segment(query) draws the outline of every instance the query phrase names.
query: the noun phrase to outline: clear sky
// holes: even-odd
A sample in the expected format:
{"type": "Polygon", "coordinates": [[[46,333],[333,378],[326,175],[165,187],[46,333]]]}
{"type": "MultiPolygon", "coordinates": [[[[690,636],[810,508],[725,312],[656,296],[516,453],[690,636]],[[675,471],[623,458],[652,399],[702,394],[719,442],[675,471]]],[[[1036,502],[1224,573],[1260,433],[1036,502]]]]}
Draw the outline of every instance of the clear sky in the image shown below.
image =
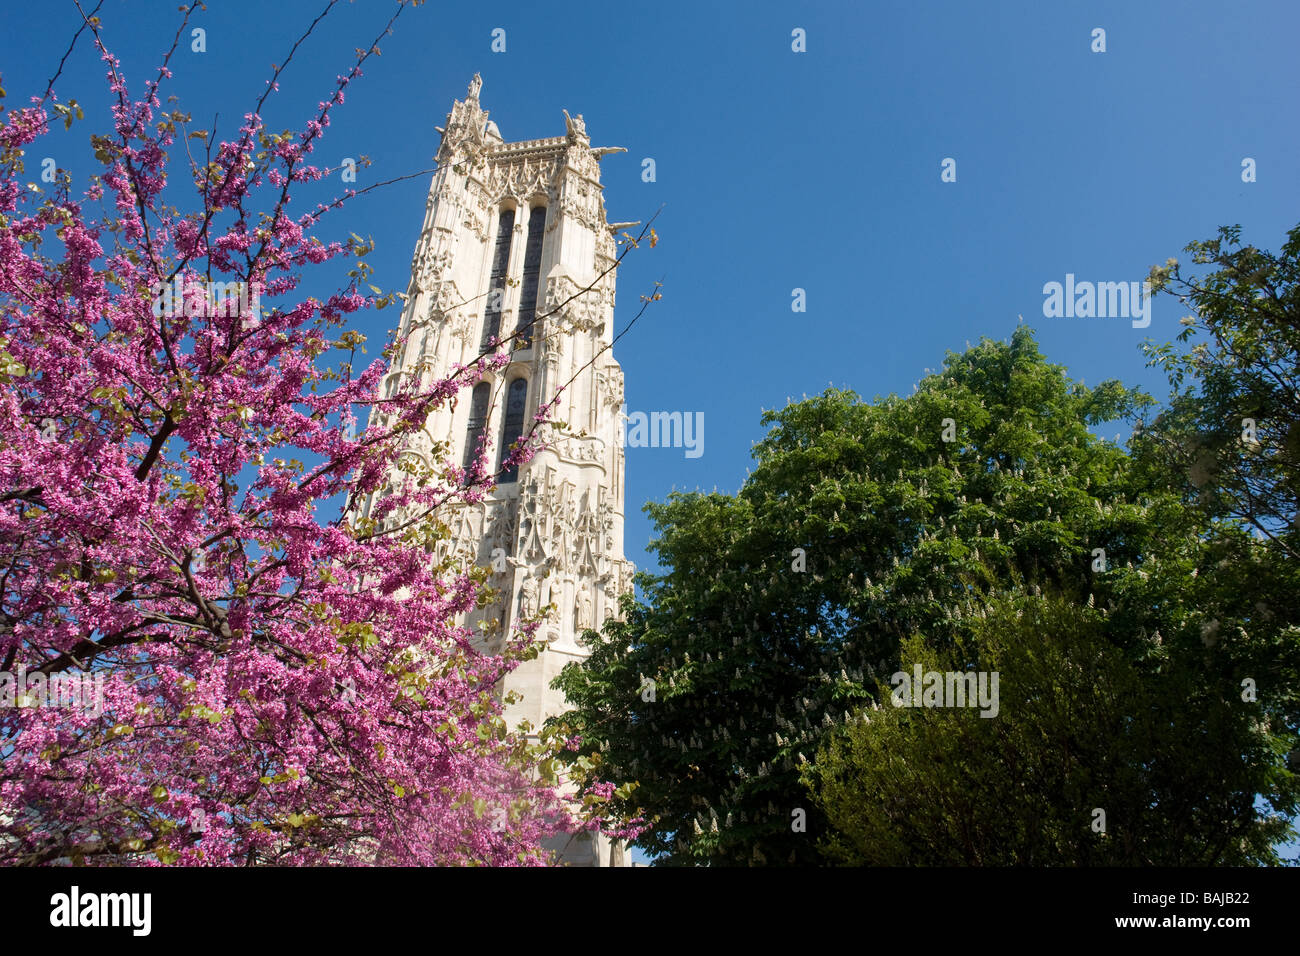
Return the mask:
{"type": "MultiPolygon", "coordinates": [[[[1038,330],[1044,353],[1090,383],[1114,376],[1163,394],[1163,379],[1143,366],[1141,339],[1171,340],[1181,313],[1173,299],[1156,298],[1147,330],[1121,318],[1044,318],[1042,286],[1072,273],[1081,281],[1141,281],[1149,268],[1224,224],[1242,223],[1247,241],[1271,249],[1300,218],[1300,73],[1294,58],[1300,6],[1291,2],[1148,2],[1138,3],[656,3],[539,5],[430,3],[404,13],[333,122],[317,159],[323,165],[368,154],[358,186],[429,168],[446,114],[475,71],[483,75],[482,101],[508,141],[563,134],[562,109],[584,114],[594,144],[629,148],[602,161],[609,218],[643,221],[661,207],[658,248],[633,253],[619,274],[619,329],[660,277],[664,296],[615,350],[626,371],[628,410],[704,412],[704,454],[688,460],[683,449],[629,450],[627,556],[644,567],[649,528],[639,506],[675,487],[735,490],[744,477],[761,410],[834,384],[872,395],[906,391],[949,350],[984,336],[1006,337],[1022,316],[1038,330]],[[791,312],[794,288],[806,290],[807,312],[791,312]],[[1241,161],[1255,159],[1257,182],[1243,183],[1241,161]],[[956,160],[956,183],[940,181],[945,158],[956,160]],[[492,52],[492,30],[505,29],[505,53],[492,52]],[[806,53],[791,50],[796,27],[806,31],[806,53]],[[645,157],[655,160],[656,182],[641,179],[645,157]],[[1105,29],[1106,52],[1091,52],[1097,27],[1105,29]]],[[[229,137],[298,33],[324,6],[324,0],[214,2],[191,21],[206,30],[206,53],[181,45],[170,90],[199,125],[229,137]]],[[[267,114],[273,127],[298,126],[390,14],[386,0],[361,0],[331,13],[295,57],[267,114]]],[[[3,81],[10,107],[43,90],[79,19],[70,1],[6,5],[0,16],[3,81]]],[[[404,290],[428,186],[424,175],[363,196],[332,228],[376,238],[377,284],[404,290]]],[[[108,39],[137,89],[177,30],[176,2],[107,0],[100,12],[108,39]]],[[[101,120],[108,102],[100,65],[83,39],[56,89],[101,120]]],[[[87,122],[54,139],[59,166],[88,171],[87,122]]],[[[364,315],[359,325],[379,347],[397,312],[364,315]]]]}
{"type": "MultiPolygon", "coordinates": [[[[1094,2],[657,2],[651,3],[432,3],[406,12],[334,119],[318,159],[322,166],[365,154],[374,159],[358,186],[430,168],[445,116],[475,71],[483,74],[482,102],[509,141],[563,134],[562,109],[584,114],[593,144],[628,147],[602,162],[609,218],[644,221],[662,205],[657,249],[634,253],[619,274],[619,329],[660,277],[664,295],[615,351],[626,372],[629,410],[704,412],[704,455],[688,460],[682,449],[629,449],[627,556],[644,568],[650,528],[639,507],[677,488],[736,490],[744,478],[761,411],[836,383],[870,396],[909,391],[925,370],[982,336],[1006,338],[1023,314],[1048,356],[1091,384],[1113,376],[1164,395],[1164,378],[1144,368],[1141,339],[1171,340],[1182,314],[1175,301],[1158,296],[1146,330],[1123,318],[1044,318],[1043,285],[1072,273],[1081,281],[1141,281],[1150,267],[1225,224],[1241,223],[1246,241],[1273,250],[1300,219],[1300,73],[1295,54],[1300,5],[1289,0],[1094,2]],[[791,312],[793,289],[806,290],[807,312],[791,312]],[[943,159],[956,160],[956,182],[941,182],[943,159]],[[1242,182],[1242,160],[1255,160],[1257,182],[1242,182]],[[794,29],[806,30],[806,53],[791,50],[794,29]],[[493,29],[505,29],[505,52],[491,52],[493,29]],[[656,182],[641,180],[645,157],[655,159],[656,182]],[[1105,29],[1105,53],[1092,52],[1094,28],[1105,29]]],[[[325,0],[214,1],[192,23],[205,29],[207,53],[179,52],[170,89],[204,129],[219,113],[218,132],[229,139],[269,73],[325,0]]],[[[298,126],[390,15],[387,0],[360,0],[331,14],[295,58],[268,115],[274,127],[298,126]]],[[[10,107],[43,90],[79,21],[71,0],[4,5],[0,18],[0,68],[10,107]]],[[[375,237],[376,284],[404,290],[429,186],[425,175],[362,197],[333,228],[375,237]]],[[[99,15],[136,91],[177,29],[176,0],[106,0],[99,15]]],[[[83,102],[91,121],[53,139],[58,166],[89,172],[87,133],[102,127],[108,100],[102,68],[82,39],[56,89],[83,102]]],[[[393,310],[365,315],[359,326],[378,348],[399,315],[393,310]]]]}

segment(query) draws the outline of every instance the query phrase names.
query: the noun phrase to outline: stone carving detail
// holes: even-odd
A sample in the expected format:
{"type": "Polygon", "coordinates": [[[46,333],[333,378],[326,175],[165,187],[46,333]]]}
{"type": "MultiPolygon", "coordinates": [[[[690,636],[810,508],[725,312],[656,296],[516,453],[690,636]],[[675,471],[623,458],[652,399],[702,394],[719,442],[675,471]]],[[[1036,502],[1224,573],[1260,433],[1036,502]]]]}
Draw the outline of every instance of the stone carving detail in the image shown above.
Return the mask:
{"type": "Polygon", "coordinates": [[[557,331],[567,334],[571,333],[602,332],[604,327],[604,311],[598,290],[589,290],[574,297],[581,287],[568,277],[560,275],[548,281],[544,303],[546,311],[554,315],[557,331]]]}
{"type": "Polygon", "coordinates": [[[485,242],[489,239],[489,234],[487,226],[486,217],[474,210],[468,210],[463,224],[470,229],[481,242],[485,242]]]}
{"type": "Polygon", "coordinates": [[[611,365],[596,372],[596,378],[602,405],[611,410],[617,410],[624,402],[624,375],[618,366],[611,365]]]}
{"type": "MultiPolygon", "coordinates": [[[[514,197],[522,208],[535,195],[548,192],[548,188],[557,174],[558,166],[555,156],[525,156],[500,164],[493,164],[486,186],[487,193],[491,198],[490,205],[495,206],[503,199],[514,197]]],[[[516,218],[516,228],[522,230],[524,221],[520,216],[516,218]]]]}
{"type": "Polygon", "coordinates": [[[613,508],[613,498],[608,490],[601,486],[579,493],[576,484],[559,473],[554,466],[548,466],[540,481],[533,477],[520,498],[518,561],[525,565],[546,564],[566,574],[595,577],[605,573],[612,563],[623,560],[613,555],[616,538],[615,528],[618,517],[613,508]]]}
{"type": "Polygon", "coordinates": [[[562,460],[579,464],[603,464],[605,444],[604,440],[593,436],[565,436],[554,439],[549,446],[562,460]]]}
{"type": "Polygon", "coordinates": [[[483,535],[485,543],[486,558],[490,560],[492,553],[499,548],[507,554],[511,553],[515,535],[515,521],[517,514],[513,502],[495,502],[490,509],[487,525],[483,535]]]}
{"type": "MultiPolygon", "coordinates": [[[[600,271],[604,272],[613,262],[617,256],[616,244],[614,236],[608,229],[602,229],[597,232],[596,247],[596,253],[600,271]]],[[[602,217],[604,211],[602,203],[602,217]]]]}
{"type": "Polygon", "coordinates": [[[587,228],[599,233],[605,231],[603,220],[596,202],[592,201],[591,197],[579,193],[562,195],[560,199],[560,206],[562,213],[570,219],[575,220],[587,228]]]}
{"type": "Polygon", "coordinates": [[[602,580],[604,603],[604,610],[602,624],[616,618],[618,611],[617,573],[612,573],[604,576],[602,580]]]}
{"type": "Polygon", "coordinates": [[[575,630],[580,637],[582,631],[594,628],[594,619],[592,611],[592,602],[591,591],[588,584],[584,582],[579,590],[575,607],[575,630]]]}
{"type": "Polygon", "coordinates": [[[536,617],[539,609],[538,600],[538,585],[536,579],[531,575],[526,575],[520,590],[519,611],[521,620],[530,620],[536,617]]]}
{"type": "MultiPolygon", "coordinates": [[[[551,535],[554,518],[545,505],[545,492],[540,490],[536,479],[530,481],[520,498],[520,530],[518,555],[522,561],[535,565],[547,562],[551,556],[551,535]]],[[[552,474],[548,472],[545,480],[549,481],[552,474]]]]}
{"type": "Polygon", "coordinates": [[[582,113],[570,118],[568,111],[563,110],[566,121],[567,136],[568,142],[578,145],[589,145],[590,141],[586,133],[585,123],[582,113]]]}
{"type": "Polygon", "coordinates": [[[465,101],[455,101],[448,117],[439,154],[440,162],[453,160],[458,154],[472,164],[479,162],[484,151],[484,131],[489,114],[479,107],[478,93],[482,83],[480,79],[477,86],[472,81],[465,101]]]}
{"type": "Polygon", "coordinates": [[[602,555],[608,555],[614,553],[616,540],[615,525],[621,520],[621,516],[617,515],[612,504],[612,496],[608,489],[602,486],[598,489],[599,493],[597,514],[599,530],[602,536],[600,551],[602,555]]]}
{"type": "Polygon", "coordinates": [[[417,285],[421,288],[427,288],[441,278],[444,272],[450,267],[452,260],[452,252],[448,249],[435,253],[431,247],[427,247],[416,255],[415,272],[417,285]]]}
{"type": "Polygon", "coordinates": [[[582,497],[581,509],[575,529],[575,550],[573,556],[573,564],[576,571],[586,575],[595,575],[600,571],[599,560],[604,551],[600,534],[600,520],[597,510],[590,506],[591,493],[589,492],[582,497]]]}
{"type": "Polygon", "coordinates": [[[478,502],[453,506],[447,521],[450,537],[439,542],[436,554],[440,559],[452,554],[483,565],[491,564],[493,551],[500,547],[509,556],[514,539],[517,515],[515,502],[478,502]]]}
{"type": "Polygon", "coordinates": [[[449,331],[454,338],[462,342],[468,341],[477,324],[476,316],[463,313],[454,313],[449,331]]]}
{"type": "Polygon", "coordinates": [[[454,280],[442,280],[429,283],[423,290],[426,294],[427,314],[430,319],[439,319],[464,304],[454,280]]]}
{"type": "Polygon", "coordinates": [[[549,575],[543,582],[547,584],[544,620],[551,624],[557,624],[559,620],[559,606],[562,599],[562,588],[550,583],[549,575]]]}
{"type": "Polygon", "coordinates": [[[423,289],[429,287],[442,277],[442,273],[450,266],[453,256],[452,250],[453,240],[452,231],[446,228],[435,226],[426,233],[418,242],[412,268],[414,277],[418,286],[423,289]]]}
{"type": "Polygon", "coordinates": [[[452,510],[447,521],[449,532],[448,537],[438,542],[436,553],[439,560],[455,555],[465,558],[471,558],[477,555],[485,511],[485,505],[480,502],[468,505],[463,505],[452,510]]]}

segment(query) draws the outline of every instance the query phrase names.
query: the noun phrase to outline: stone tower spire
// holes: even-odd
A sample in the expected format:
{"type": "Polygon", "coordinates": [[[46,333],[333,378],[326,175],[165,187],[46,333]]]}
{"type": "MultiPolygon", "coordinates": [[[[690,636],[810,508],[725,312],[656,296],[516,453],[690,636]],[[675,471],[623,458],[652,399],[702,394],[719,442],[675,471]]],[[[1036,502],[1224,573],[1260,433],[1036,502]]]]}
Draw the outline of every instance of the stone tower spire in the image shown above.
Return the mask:
{"type": "MultiPolygon", "coordinates": [[[[464,100],[454,102],[442,134],[398,339],[406,345],[395,355],[383,388],[393,390],[404,376],[420,376],[426,383],[446,376],[454,364],[474,362],[492,337],[516,334],[510,364],[461,397],[454,408],[438,408],[404,454],[427,458],[436,443],[445,443],[455,463],[467,464],[483,435],[491,438],[490,470],[497,471],[512,442],[529,427],[540,405],[567,384],[551,420],[569,423],[565,433],[549,432],[548,448],[513,472],[501,473],[491,498],[445,515],[452,536],[440,543],[439,558],[451,552],[492,571],[490,583],[500,598],[463,621],[490,650],[523,619],[544,615],[539,634],[546,646],[537,658],[520,664],[506,679],[501,692],[522,696],[504,709],[512,728],[526,719],[535,732],[546,718],[567,709],[550,683],[566,663],[588,656],[581,635],[617,613],[618,596],[631,589],[632,564],[624,558],[624,457],[618,417],[624,391],[622,370],[609,349],[613,332],[615,241],[604,211],[598,158],[617,149],[592,149],[582,115],[565,116],[565,135],[507,143],[478,101],[482,81],[476,73],[464,100]]],[[[567,862],[603,865],[622,862],[622,847],[575,837],[563,851],[567,862]]]]}

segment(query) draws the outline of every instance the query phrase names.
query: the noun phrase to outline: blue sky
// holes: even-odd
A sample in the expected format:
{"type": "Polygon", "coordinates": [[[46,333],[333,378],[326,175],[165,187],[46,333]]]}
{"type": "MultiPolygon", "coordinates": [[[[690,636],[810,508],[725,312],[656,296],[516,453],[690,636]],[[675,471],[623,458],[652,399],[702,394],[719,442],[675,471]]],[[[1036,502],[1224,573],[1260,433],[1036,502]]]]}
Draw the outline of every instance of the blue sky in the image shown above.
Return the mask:
{"type": "MultiPolygon", "coordinates": [[[[1241,223],[1246,241],[1273,250],[1300,218],[1300,70],[1294,65],[1300,6],[1290,2],[1113,2],[659,3],[432,4],[406,11],[335,118],[318,157],[321,165],[368,154],[358,186],[431,167],[445,115],[476,70],[483,76],[482,101],[508,141],[563,134],[562,109],[584,114],[593,144],[628,147],[602,161],[609,218],[644,221],[662,205],[658,248],[632,254],[619,274],[619,329],[661,277],[663,296],[615,351],[626,372],[628,409],[704,412],[705,454],[689,460],[682,449],[629,449],[627,555],[644,568],[650,528],[639,507],[677,488],[736,490],[744,479],[761,411],[833,384],[871,395],[909,391],[926,370],[981,336],[1008,337],[1022,313],[1048,356],[1091,384],[1113,376],[1164,395],[1164,378],[1144,368],[1140,341],[1173,339],[1182,312],[1170,298],[1156,298],[1150,328],[1134,330],[1127,319],[1044,318],[1042,285],[1071,273],[1083,281],[1141,281],[1150,267],[1227,224],[1241,223]],[[957,181],[940,182],[941,160],[956,159],[957,181]],[[807,313],[790,311],[794,288],[806,289],[807,313]],[[491,52],[492,30],[506,30],[506,52],[491,52]],[[644,157],[655,159],[657,182],[641,181],[644,157]],[[806,30],[806,53],[791,51],[793,29],[806,30]],[[1106,30],[1106,52],[1091,52],[1093,29],[1106,30]],[[1257,182],[1242,182],[1241,162],[1255,159],[1257,182]]],[[[215,3],[191,22],[206,30],[207,53],[179,52],[169,90],[205,129],[219,113],[218,132],[228,139],[301,28],[324,7],[324,0],[215,3]]],[[[273,127],[298,127],[390,15],[386,0],[360,0],[331,14],[295,58],[267,114],[273,127]]],[[[79,21],[70,1],[7,5],[0,15],[3,81],[10,107],[43,90],[79,21]]],[[[333,229],[375,237],[376,284],[405,289],[428,186],[426,175],[358,199],[333,229]]],[[[176,0],[106,0],[99,16],[135,91],[169,44],[179,19],[176,0]]],[[[58,166],[89,173],[88,132],[102,127],[108,101],[100,64],[82,40],[56,89],[78,99],[92,121],[50,139],[58,166]]],[[[378,348],[399,315],[392,310],[365,315],[358,325],[378,348]]]]}
{"type": "MultiPolygon", "coordinates": [[[[1044,318],[1042,285],[1074,273],[1079,280],[1128,282],[1223,224],[1242,223],[1247,241],[1274,249],[1300,209],[1300,74],[1293,57],[1300,7],[1285,2],[1180,3],[749,3],[742,8],[698,3],[545,6],[430,3],[404,13],[335,118],[318,156],[322,165],[368,154],[358,186],[429,168],[446,112],[476,70],[483,75],[482,101],[509,141],[562,134],[562,109],[584,114],[594,144],[629,148],[602,161],[609,218],[643,221],[661,207],[658,248],[632,254],[619,275],[619,328],[661,277],[664,295],[615,351],[627,374],[628,409],[704,412],[705,454],[689,460],[682,449],[629,449],[627,549],[641,567],[650,530],[639,506],[676,488],[736,489],[745,476],[761,410],[835,384],[873,395],[904,391],[966,341],[1009,335],[1021,315],[1038,330],[1044,353],[1090,383],[1114,376],[1164,394],[1163,379],[1144,367],[1139,342],[1173,338],[1181,312],[1173,300],[1156,298],[1150,329],[1134,329],[1126,319],[1044,318]],[[1256,159],[1257,182],[1241,182],[1242,158],[1256,159]],[[940,182],[943,159],[956,160],[957,182],[940,182]],[[794,288],[806,289],[807,312],[790,311],[794,288]],[[806,30],[806,53],[791,51],[793,29],[806,30]],[[497,26],[507,31],[504,54],[489,49],[497,26]],[[1106,53],[1090,51],[1096,27],[1106,30],[1106,53]],[[642,182],[643,158],[655,159],[656,182],[642,182]]],[[[205,129],[215,113],[225,138],[323,0],[279,0],[275,3],[216,3],[191,21],[206,30],[207,53],[178,52],[170,90],[205,129]]],[[[390,3],[366,0],[333,11],[294,59],[267,114],[273,127],[298,126],[389,16],[390,3]]],[[[363,196],[332,228],[374,237],[377,284],[404,290],[429,184],[422,176],[363,196]]],[[[0,18],[5,44],[3,78],[11,106],[43,88],[78,21],[70,2],[8,6],[0,18]]],[[[179,19],[173,2],[107,0],[101,12],[107,38],[137,89],[173,36],[179,19]]],[[[108,105],[100,65],[82,40],[57,88],[100,119],[108,105]]],[[[86,123],[52,139],[58,165],[89,172],[86,123]]],[[[387,309],[358,322],[378,348],[398,313],[387,309]]]]}

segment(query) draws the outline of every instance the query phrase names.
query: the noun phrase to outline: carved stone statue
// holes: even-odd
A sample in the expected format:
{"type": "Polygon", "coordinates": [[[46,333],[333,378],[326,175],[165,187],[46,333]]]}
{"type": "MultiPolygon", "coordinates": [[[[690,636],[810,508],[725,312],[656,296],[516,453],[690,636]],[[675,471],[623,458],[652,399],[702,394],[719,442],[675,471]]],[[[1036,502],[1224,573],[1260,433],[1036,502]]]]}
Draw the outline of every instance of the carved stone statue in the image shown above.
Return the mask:
{"type": "Polygon", "coordinates": [[[521,619],[530,619],[536,617],[538,610],[538,587],[535,578],[530,575],[525,578],[520,591],[520,613],[521,619]]]}
{"type": "Polygon", "coordinates": [[[580,632],[594,627],[591,592],[589,587],[585,582],[578,593],[576,604],[576,628],[580,632]]]}
{"type": "Polygon", "coordinates": [[[560,596],[556,593],[559,589],[553,586],[549,589],[548,600],[544,617],[547,622],[554,624],[558,624],[559,618],[559,604],[560,596]]]}
{"type": "Polygon", "coordinates": [[[588,141],[584,120],[582,114],[571,117],[566,110],[564,111],[569,142],[588,141]]]}
{"type": "Polygon", "coordinates": [[[618,611],[617,600],[617,586],[614,574],[605,574],[603,586],[604,600],[604,622],[608,622],[615,617],[618,611]]]}
{"type": "Polygon", "coordinates": [[[482,84],[481,74],[475,73],[468,86],[468,97],[472,99],[478,99],[482,84]]]}

